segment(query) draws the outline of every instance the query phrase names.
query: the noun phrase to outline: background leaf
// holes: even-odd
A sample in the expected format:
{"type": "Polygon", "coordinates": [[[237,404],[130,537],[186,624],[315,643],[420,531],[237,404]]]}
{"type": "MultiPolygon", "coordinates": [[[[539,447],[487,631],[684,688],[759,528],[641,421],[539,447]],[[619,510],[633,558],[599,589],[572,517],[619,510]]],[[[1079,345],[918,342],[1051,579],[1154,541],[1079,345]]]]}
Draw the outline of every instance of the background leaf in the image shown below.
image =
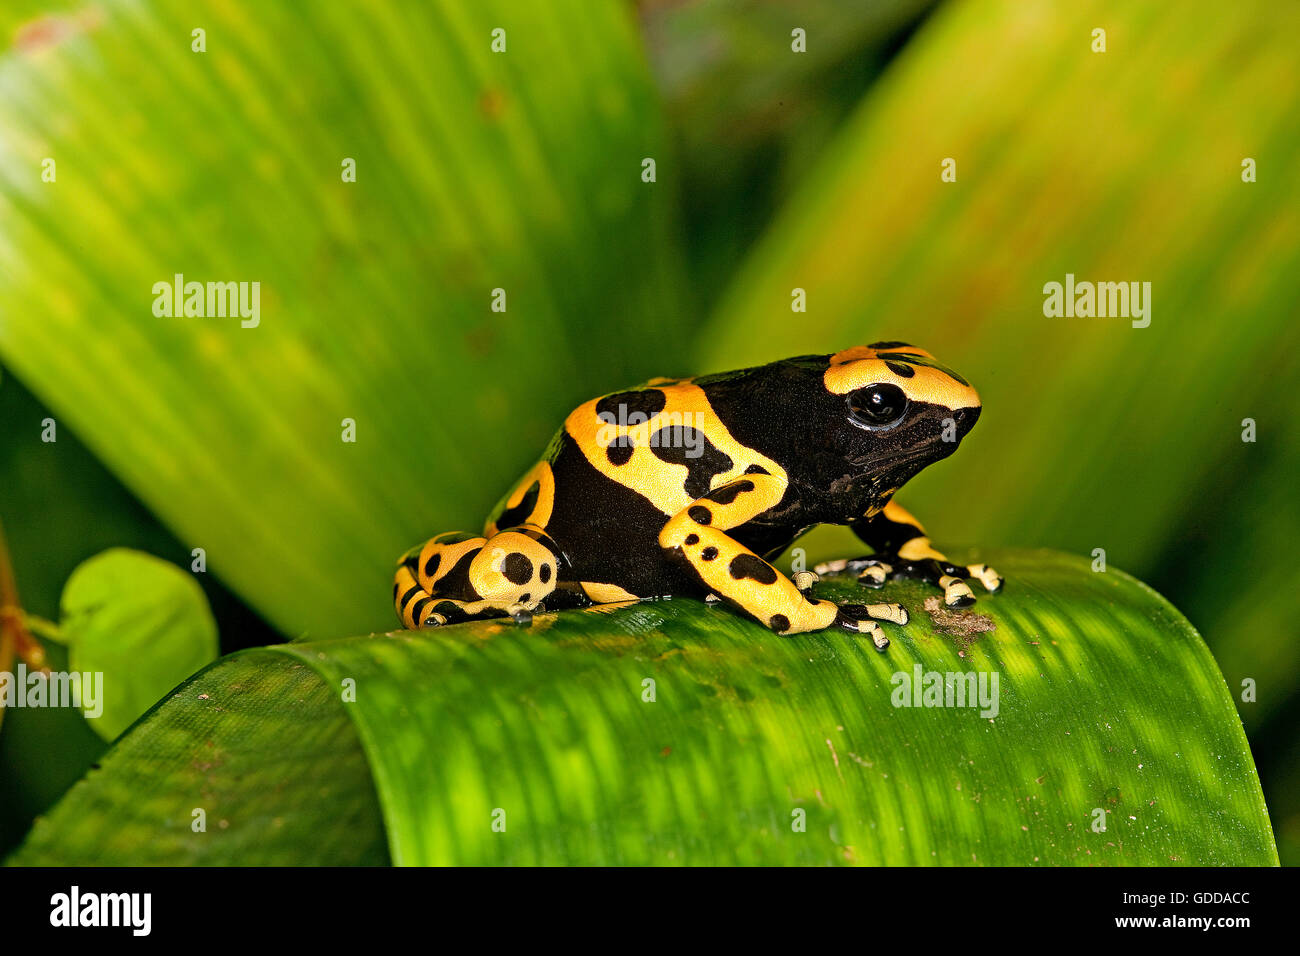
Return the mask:
{"type": "Polygon", "coordinates": [[[685,325],[670,220],[671,186],[640,182],[641,158],[663,154],[657,107],[627,11],[612,4],[329,4],[110,2],[57,20],[0,59],[0,355],[188,545],[206,548],[210,567],[288,634],[358,632],[391,620],[387,580],[396,555],[432,532],[477,524],[511,479],[528,465],[569,407],[591,390],[611,389],[662,370],[642,344],[651,328],[670,339],[685,325]],[[153,285],[180,272],[192,280],[260,281],[262,323],[246,330],[234,319],[164,319],[152,315],[153,285]],[[507,29],[510,56],[490,53],[490,29],[507,29]],[[202,20],[208,52],[191,53],[191,30],[202,20]],[[357,183],[341,182],[343,158],[357,159],[357,183]],[[508,312],[489,311],[494,288],[506,289],[508,312]],[[57,159],[57,182],[39,179],[44,157],[57,159]],[[340,441],[344,418],[356,421],[356,444],[340,441]]]}
{"type": "Polygon", "coordinates": [[[217,630],[201,588],[189,573],[147,554],[119,548],[102,553],[80,565],[69,579],[62,598],[62,638],[69,646],[69,669],[80,674],[102,674],[102,714],[90,720],[91,727],[106,740],[112,740],[153,704],[161,694],[216,658],[218,651],[217,630]]]}
{"type": "MultiPolygon", "coordinates": [[[[306,787],[325,780],[349,798],[341,813],[362,818],[363,769],[341,741],[349,717],[367,755],[395,863],[1267,864],[1277,862],[1264,804],[1241,726],[1213,660],[1189,624],[1154,592],[1118,571],[1095,575],[1081,559],[1044,552],[989,555],[1009,579],[1005,593],[976,604],[997,629],[958,637],[939,630],[921,605],[932,590],[900,581],[886,592],[912,609],[913,621],[882,656],[863,639],[836,632],[781,638],[724,610],[688,600],[646,603],[617,610],[539,616],[532,631],[493,621],[380,636],[295,643],[229,657],[186,683],[128,735],[34,832],[11,862],[40,865],[103,862],[206,863],[293,860],[304,845],[310,862],[354,861],[356,847],[319,847],[319,834],[340,834],[333,799],[305,799],[306,787]],[[1000,676],[1000,713],[989,721],[970,709],[894,708],[892,674],[918,666],[943,672],[996,671],[1000,676]],[[189,807],[202,803],[228,824],[199,836],[188,833],[189,807]],[[1089,830],[1095,807],[1106,813],[1106,833],[1089,830]],[[806,833],[790,827],[796,808],[807,812],[806,833]],[[340,690],[355,680],[356,703],[342,703],[340,690]],[[654,703],[642,700],[646,677],[657,684],[654,703]],[[506,813],[506,832],[491,829],[498,808],[506,813]],[[103,843],[103,821],[112,816],[111,846],[103,843]],[[337,764],[322,737],[341,750],[337,764]]],[[[856,583],[839,579],[818,586],[829,596],[861,595],[856,583]]]]}

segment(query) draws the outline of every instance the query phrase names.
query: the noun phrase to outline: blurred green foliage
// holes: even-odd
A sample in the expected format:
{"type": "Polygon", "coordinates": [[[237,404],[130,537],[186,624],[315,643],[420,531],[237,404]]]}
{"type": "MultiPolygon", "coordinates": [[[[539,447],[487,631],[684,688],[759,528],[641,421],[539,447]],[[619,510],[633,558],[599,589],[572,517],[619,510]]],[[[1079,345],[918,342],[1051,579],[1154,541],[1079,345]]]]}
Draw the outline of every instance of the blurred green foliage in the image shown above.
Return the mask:
{"type": "Polygon", "coordinates": [[[686,201],[681,204],[683,244],[699,301],[707,309],[724,290],[732,273],[793,188],[814,168],[824,144],[934,5],[936,0],[801,0],[796,13],[782,0],[701,0],[685,3],[641,3],[646,44],[671,123],[669,129],[686,201]],[[804,52],[793,54],[794,29],[803,30],[804,52]]]}
{"type": "MultiPolygon", "coordinates": [[[[0,358],[146,507],[124,500],[113,479],[59,476],[46,491],[10,477],[15,456],[0,448],[0,507],[49,520],[50,536],[15,531],[15,565],[69,569],[86,555],[69,532],[84,500],[109,502],[101,519],[124,536],[170,534],[172,553],[207,547],[213,572],[283,633],[321,636],[388,627],[388,566],[399,551],[434,531],[473,526],[576,401],[652,375],[714,370],[891,337],[918,342],[974,381],[987,409],[967,448],[903,492],[939,542],[1105,548],[1109,561],[1154,584],[1201,629],[1232,688],[1257,680],[1258,702],[1237,704],[1251,737],[1285,861],[1300,862],[1300,649],[1292,638],[1300,597],[1289,578],[1300,513],[1293,491],[1299,449],[1300,135],[1300,7],[1262,2],[868,2],[642,4],[646,54],[631,12],[608,4],[180,3],[20,4],[0,15],[0,186],[0,358]],[[153,318],[150,288],[178,271],[193,279],[261,280],[263,324],[153,318]],[[1041,287],[1065,276],[1153,282],[1153,323],[1043,317],[1041,287]],[[489,30],[507,29],[509,54],[490,53],[489,30]],[[44,156],[58,157],[58,184],[38,180],[44,156]],[[189,51],[193,26],[207,28],[208,53],[189,51]],[[808,313],[790,313],[792,288],[808,290],[808,313]],[[808,54],[791,52],[792,27],[807,29],[808,54]],[[357,183],[340,181],[341,159],[357,158],[357,183]],[[508,311],[490,312],[491,289],[507,289],[508,311]],[[357,421],[357,444],[340,442],[341,419],[357,421]],[[1258,161],[1258,182],[1241,182],[1242,158],[1258,161]],[[642,158],[657,159],[657,182],[641,182],[642,158]],[[944,157],[957,160],[957,182],[939,180],[944,157]],[[1242,419],[1257,421],[1257,442],[1241,442],[1242,419]],[[1107,29],[1107,52],[1090,51],[1096,27],[1107,29]],[[33,22],[40,7],[71,12],[33,22]]],[[[54,600],[63,578],[42,572],[31,606],[54,600]]],[[[834,533],[807,544],[813,555],[856,547],[834,533]]],[[[38,424],[4,417],[4,439],[38,424]]]]}

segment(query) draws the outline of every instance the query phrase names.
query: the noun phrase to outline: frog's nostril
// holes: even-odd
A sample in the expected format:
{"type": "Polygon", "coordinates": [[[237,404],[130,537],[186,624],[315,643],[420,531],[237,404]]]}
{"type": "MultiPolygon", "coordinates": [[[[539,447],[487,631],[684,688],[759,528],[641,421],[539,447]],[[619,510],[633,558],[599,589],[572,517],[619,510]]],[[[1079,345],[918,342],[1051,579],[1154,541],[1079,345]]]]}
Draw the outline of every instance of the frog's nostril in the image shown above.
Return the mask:
{"type": "Polygon", "coordinates": [[[956,410],[954,416],[958,426],[963,435],[971,430],[974,426],[980,415],[982,408],[978,407],[967,407],[956,410]]]}

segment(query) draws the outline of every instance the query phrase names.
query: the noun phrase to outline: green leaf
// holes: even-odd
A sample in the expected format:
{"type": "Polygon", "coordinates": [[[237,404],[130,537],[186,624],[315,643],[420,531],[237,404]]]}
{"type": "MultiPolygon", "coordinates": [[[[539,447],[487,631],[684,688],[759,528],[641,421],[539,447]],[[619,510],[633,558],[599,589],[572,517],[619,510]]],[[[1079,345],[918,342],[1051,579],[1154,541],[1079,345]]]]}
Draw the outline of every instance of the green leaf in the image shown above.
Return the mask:
{"type": "MultiPolygon", "coordinates": [[[[842,631],[782,639],[726,610],[683,599],[539,617],[531,630],[495,620],[420,632],[298,643],[246,652],[224,659],[182,686],[133,729],[33,832],[10,862],[21,864],[339,862],[376,858],[374,821],[382,814],[391,860],[403,864],[643,863],[648,864],[1276,864],[1277,858],[1261,791],[1241,725],[1215,663],[1191,626],[1156,593],[1120,572],[1092,573],[1083,559],[1046,551],[989,555],[1009,580],[1003,594],[981,598],[960,634],[948,634],[923,607],[932,589],[894,582],[882,594],[907,604],[914,617],[884,655],[842,631]],[[894,707],[895,674],[922,671],[999,674],[998,714],[987,720],[972,708],[894,707]],[[195,807],[208,807],[206,833],[190,832],[195,807]],[[1105,833],[1090,829],[1096,811],[1105,815],[1105,833]]],[[[837,578],[818,585],[826,596],[862,598],[858,584],[837,578]]]]}
{"type": "Polygon", "coordinates": [[[187,0],[147,2],[108,2],[59,18],[0,57],[0,357],[188,546],[205,548],[211,568],[272,622],[292,635],[358,633],[392,621],[388,577],[397,554],[436,531],[479,526],[485,513],[579,399],[663,372],[646,340],[679,341],[687,325],[671,218],[671,181],[642,183],[641,160],[667,154],[655,96],[628,11],[619,4],[483,2],[287,4],[239,0],[205,7],[200,19],[187,0]],[[155,316],[155,286],[178,274],[198,282],[260,282],[260,322],[243,329],[240,319],[155,316]],[[491,52],[491,30],[507,30],[507,53],[491,52]],[[207,33],[205,54],[190,50],[198,19],[207,33]],[[46,157],[56,161],[56,181],[40,178],[46,157]],[[506,292],[506,312],[490,310],[497,288],[506,292]],[[347,158],[356,160],[356,182],[342,180],[347,158]],[[344,419],[355,422],[356,442],[343,441],[344,419]]]}
{"type": "Polygon", "coordinates": [[[69,646],[69,669],[83,675],[98,675],[99,699],[94,705],[102,714],[87,714],[91,727],[107,741],[116,737],[153,704],[159,696],[218,656],[217,630],[202,589],[190,574],[163,560],[134,550],[115,548],[102,553],[80,564],[66,583],[61,602],[61,641],[69,646]]]}
{"type": "Polygon", "coordinates": [[[38,818],[32,840],[55,838],[62,848],[51,853],[106,865],[133,861],[140,864],[375,865],[387,863],[382,820],[361,744],[335,693],[311,670],[287,658],[262,654],[257,660],[225,659],[195,677],[131,730],[48,817],[38,818]],[[83,815],[74,819],[61,808],[80,803],[83,815]]]}

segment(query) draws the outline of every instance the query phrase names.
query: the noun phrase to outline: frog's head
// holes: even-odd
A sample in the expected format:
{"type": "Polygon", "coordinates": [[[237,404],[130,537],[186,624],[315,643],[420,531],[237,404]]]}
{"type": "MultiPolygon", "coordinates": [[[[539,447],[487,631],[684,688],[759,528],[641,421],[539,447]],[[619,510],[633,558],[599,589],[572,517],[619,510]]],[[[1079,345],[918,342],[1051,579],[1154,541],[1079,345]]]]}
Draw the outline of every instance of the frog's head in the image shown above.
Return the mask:
{"type": "Polygon", "coordinates": [[[961,376],[936,362],[929,352],[900,342],[879,342],[872,345],[854,347],[831,356],[822,380],[827,391],[842,398],[843,426],[837,430],[846,446],[844,455],[855,478],[866,479],[874,489],[895,489],[926,466],[951,454],[978,419],[982,407],[977,393],[961,376]]]}

